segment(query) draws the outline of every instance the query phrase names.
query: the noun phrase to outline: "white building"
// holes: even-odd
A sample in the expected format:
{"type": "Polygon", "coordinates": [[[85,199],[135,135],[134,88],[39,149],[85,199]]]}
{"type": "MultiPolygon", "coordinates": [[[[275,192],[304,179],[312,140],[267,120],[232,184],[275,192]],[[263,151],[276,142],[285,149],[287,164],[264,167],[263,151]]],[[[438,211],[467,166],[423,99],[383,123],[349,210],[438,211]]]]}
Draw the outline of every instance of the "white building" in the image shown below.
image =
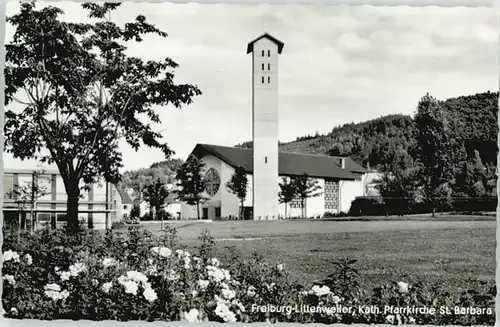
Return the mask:
{"type": "Polygon", "coordinates": [[[118,191],[121,199],[122,208],[121,217],[123,218],[130,217],[131,212],[133,207],[133,201],[131,197],[131,195],[133,191],[132,189],[123,190],[119,189],[118,191]]]}
{"type": "MultiPolygon", "coordinates": [[[[181,205],[180,201],[176,198],[176,194],[170,193],[166,199],[165,198],[165,203],[161,207],[161,209],[168,213],[171,217],[175,219],[179,219],[181,215],[181,205]]],[[[144,200],[139,199],[136,201],[134,201],[137,206],[138,204],[140,211],[140,217],[151,214],[151,208],[148,202],[144,200]]]]}
{"type": "MultiPolygon", "coordinates": [[[[348,157],[337,157],[318,155],[280,152],[278,156],[279,168],[279,175],[276,188],[283,177],[299,176],[305,173],[317,180],[320,187],[319,196],[307,199],[305,205],[307,218],[321,216],[327,212],[332,213],[348,212],[352,202],[356,197],[365,195],[365,180],[368,172],[363,167],[348,157]]],[[[230,147],[202,144],[198,144],[191,154],[195,156],[205,164],[205,177],[207,181],[207,189],[204,195],[210,199],[201,205],[201,215],[203,219],[213,219],[221,217],[238,217],[240,205],[240,200],[225,187],[237,167],[243,167],[247,173],[249,184],[247,190],[247,196],[244,202],[245,212],[248,219],[273,219],[273,216],[257,216],[252,214],[254,201],[252,189],[253,165],[253,149],[230,147]]],[[[193,219],[197,217],[196,207],[183,203],[181,207],[181,217],[193,219]]],[[[300,217],[302,213],[300,201],[292,201],[287,211],[287,217],[300,217]]],[[[276,198],[277,213],[274,219],[285,216],[285,204],[280,204],[276,198]]]]}
{"type": "MultiPolygon", "coordinates": [[[[253,149],[247,149],[200,144],[191,153],[206,164],[207,194],[209,201],[203,204],[202,217],[206,219],[221,217],[238,216],[240,206],[238,198],[227,190],[225,186],[238,166],[244,167],[250,181],[244,205],[246,217],[256,219],[277,219],[285,214],[285,204],[279,204],[279,183],[282,177],[299,176],[305,173],[317,180],[322,192],[320,196],[307,199],[305,206],[307,217],[320,216],[327,212],[337,213],[349,211],[350,205],[356,196],[363,196],[365,192],[364,182],[366,170],[348,158],[287,153],[280,153],[278,147],[278,57],[283,52],[284,43],[266,33],[248,44],[246,54],[251,54],[252,66],[252,133],[253,149]]],[[[197,216],[196,207],[183,204],[180,215],[185,218],[193,218],[197,216]]],[[[301,216],[300,201],[293,201],[288,216],[301,216]]]]}
{"type": "MultiPolygon", "coordinates": [[[[7,223],[13,220],[19,219],[21,211],[25,212],[28,221],[33,221],[36,227],[51,225],[55,227],[66,224],[66,205],[67,197],[63,180],[58,171],[39,171],[16,169],[5,169],[3,179],[4,200],[3,205],[4,218],[7,223]],[[10,194],[11,190],[24,186],[37,185],[45,190],[40,197],[22,203],[10,194]]],[[[99,229],[111,228],[112,223],[122,218],[122,200],[115,185],[103,182],[90,185],[90,191],[81,193],[81,197],[79,201],[79,219],[90,228],[99,229]]]]}

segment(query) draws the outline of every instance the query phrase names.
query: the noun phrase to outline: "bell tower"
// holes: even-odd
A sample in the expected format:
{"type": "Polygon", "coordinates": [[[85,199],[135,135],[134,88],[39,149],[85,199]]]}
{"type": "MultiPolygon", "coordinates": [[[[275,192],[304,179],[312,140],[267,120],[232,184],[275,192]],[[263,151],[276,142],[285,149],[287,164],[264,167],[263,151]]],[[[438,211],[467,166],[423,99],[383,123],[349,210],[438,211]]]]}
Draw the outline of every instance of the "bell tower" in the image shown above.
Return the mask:
{"type": "Polygon", "coordinates": [[[278,196],[279,188],[278,162],[278,58],[285,44],[266,33],[248,44],[247,53],[252,55],[252,130],[253,152],[253,218],[257,220],[277,219],[279,202],[278,196]]]}

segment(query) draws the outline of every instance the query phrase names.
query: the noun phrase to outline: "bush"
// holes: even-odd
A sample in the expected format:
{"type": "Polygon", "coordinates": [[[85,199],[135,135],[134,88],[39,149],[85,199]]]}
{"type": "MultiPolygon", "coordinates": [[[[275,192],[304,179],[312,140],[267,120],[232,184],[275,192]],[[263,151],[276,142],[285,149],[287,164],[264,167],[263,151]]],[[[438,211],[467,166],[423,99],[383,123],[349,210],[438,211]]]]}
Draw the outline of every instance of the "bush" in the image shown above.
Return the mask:
{"type": "Polygon", "coordinates": [[[140,206],[136,204],[134,204],[131,210],[130,214],[131,218],[139,218],[140,216],[140,206]]]}
{"type": "Polygon", "coordinates": [[[348,217],[348,214],[344,212],[336,213],[329,212],[325,212],[325,215],[324,213],[323,218],[335,218],[344,217],[348,217]]]}
{"type": "MultiPolygon", "coordinates": [[[[125,227],[125,224],[123,220],[121,221],[117,221],[112,223],[112,229],[121,229],[125,227]]],[[[127,218],[123,219],[126,220],[126,219],[127,218]]]]}
{"type": "Polygon", "coordinates": [[[200,244],[192,254],[177,244],[176,230],[168,226],[159,236],[130,226],[126,232],[102,234],[93,230],[84,230],[71,234],[64,230],[39,230],[32,234],[6,233],[3,245],[3,306],[7,318],[50,319],[135,320],[243,322],[350,323],[391,323],[493,325],[495,320],[494,307],[496,288],[490,283],[464,280],[462,289],[448,287],[444,284],[433,285],[410,281],[382,285],[372,290],[365,290],[360,286],[355,260],[343,259],[338,261],[337,268],[327,277],[310,288],[295,281],[284,266],[266,263],[261,255],[244,256],[234,250],[224,263],[213,258],[214,241],[206,231],[200,237],[200,244]],[[368,304],[382,308],[386,306],[445,307],[486,308],[492,313],[478,315],[442,314],[427,315],[370,313],[358,310],[359,306],[368,304]],[[251,310],[257,306],[319,306],[330,309],[338,304],[355,309],[352,313],[308,312],[273,313],[251,310]]]}
{"type": "MultiPolygon", "coordinates": [[[[381,197],[357,197],[352,203],[348,216],[374,216],[395,215],[418,214],[432,213],[432,207],[430,203],[423,202],[415,203],[409,203],[403,199],[384,199],[381,197]]],[[[442,212],[450,210],[467,214],[472,214],[475,212],[496,211],[497,203],[497,197],[461,197],[449,199],[446,203],[438,204],[437,211],[442,212]]]]}
{"type": "Polygon", "coordinates": [[[151,214],[151,212],[150,214],[149,212],[145,214],[141,217],[140,218],[141,221],[149,221],[154,220],[154,218],[151,214]]]}

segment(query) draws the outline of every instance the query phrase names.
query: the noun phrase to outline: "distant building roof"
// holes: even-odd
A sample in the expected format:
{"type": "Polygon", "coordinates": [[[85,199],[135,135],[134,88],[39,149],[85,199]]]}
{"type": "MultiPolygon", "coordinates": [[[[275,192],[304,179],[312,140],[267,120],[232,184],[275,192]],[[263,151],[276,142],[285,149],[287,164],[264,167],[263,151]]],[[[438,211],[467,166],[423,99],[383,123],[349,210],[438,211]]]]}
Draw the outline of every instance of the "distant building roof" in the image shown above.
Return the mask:
{"type": "Polygon", "coordinates": [[[122,200],[122,204],[133,204],[133,201],[129,195],[125,190],[116,188],[122,200]]]}
{"type": "MultiPolygon", "coordinates": [[[[292,176],[298,176],[305,173],[312,177],[351,180],[357,179],[356,173],[364,173],[366,170],[361,166],[348,157],[343,157],[345,160],[345,169],[341,169],[341,157],[336,157],[321,155],[279,152],[279,175],[292,176]]],[[[253,171],[253,149],[202,144],[198,144],[192,152],[197,158],[201,158],[207,154],[211,154],[235,168],[240,166],[244,168],[246,172],[251,174],[253,171]]]]}
{"type": "Polygon", "coordinates": [[[254,51],[253,50],[254,43],[263,38],[266,38],[270,40],[278,46],[278,54],[282,54],[281,53],[285,44],[274,37],[267,33],[266,33],[261,36],[257,38],[248,44],[247,49],[247,54],[248,54],[254,51]]]}

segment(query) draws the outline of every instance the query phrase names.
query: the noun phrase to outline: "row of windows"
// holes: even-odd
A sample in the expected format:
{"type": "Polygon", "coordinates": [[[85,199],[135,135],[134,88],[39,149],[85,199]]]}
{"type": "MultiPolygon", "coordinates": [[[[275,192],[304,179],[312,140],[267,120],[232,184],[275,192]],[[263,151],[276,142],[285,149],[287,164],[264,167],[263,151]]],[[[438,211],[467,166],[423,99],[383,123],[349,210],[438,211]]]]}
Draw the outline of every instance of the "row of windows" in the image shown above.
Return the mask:
{"type": "MultiPolygon", "coordinates": [[[[262,57],[266,56],[265,55],[265,50],[262,50],[262,57]]],[[[267,54],[269,58],[270,56],[270,50],[267,50],[267,54]]]]}
{"type": "MultiPolygon", "coordinates": [[[[266,64],[262,63],[262,71],[266,70],[265,69],[265,65],[266,64]]],[[[267,70],[270,70],[270,63],[268,63],[267,66],[267,70]]]]}
{"type": "MultiPolygon", "coordinates": [[[[263,75],[261,78],[261,83],[264,84],[265,82],[265,78],[263,75]]],[[[270,76],[268,76],[267,79],[267,83],[270,83],[270,76]]]]}

